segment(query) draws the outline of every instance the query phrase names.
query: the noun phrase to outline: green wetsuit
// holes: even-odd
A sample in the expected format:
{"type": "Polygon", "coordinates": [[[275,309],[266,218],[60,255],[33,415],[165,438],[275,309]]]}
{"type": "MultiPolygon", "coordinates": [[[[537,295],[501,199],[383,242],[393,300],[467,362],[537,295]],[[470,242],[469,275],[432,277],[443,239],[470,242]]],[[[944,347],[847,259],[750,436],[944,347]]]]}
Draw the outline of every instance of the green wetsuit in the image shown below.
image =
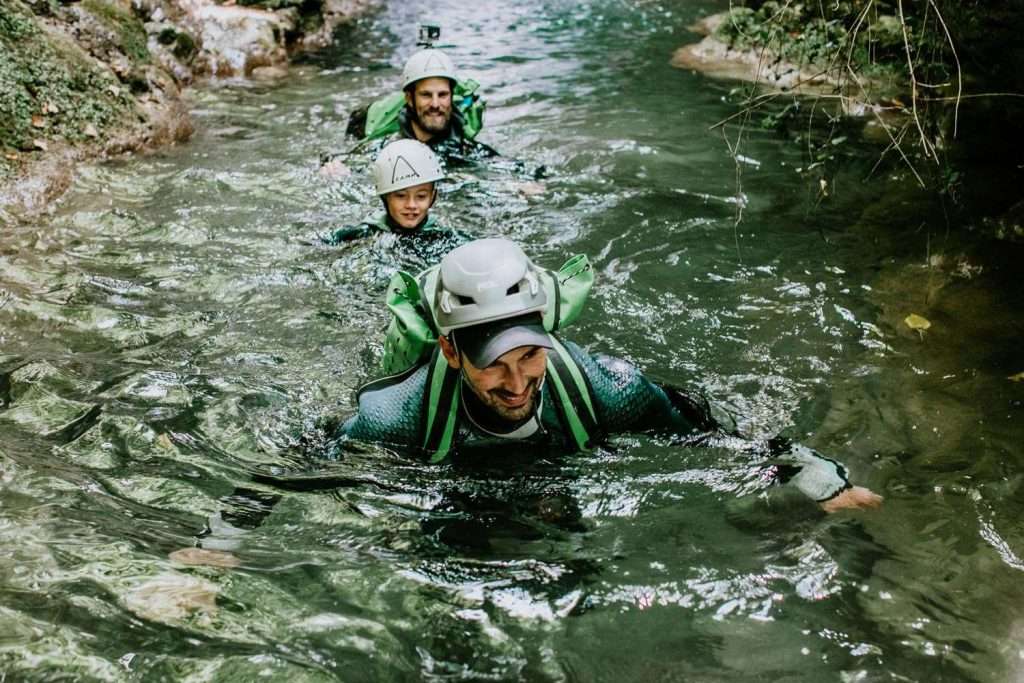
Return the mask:
{"type": "MultiPolygon", "coordinates": [[[[571,342],[563,341],[564,346],[589,386],[601,434],[591,435],[594,441],[605,434],[636,432],[662,432],[686,437],[691,444],[716,434],[727,435],[725,427],[714,417],[708,401],[651,383],[635,366],[623,360],[603,355],[591,356],[571,342]]],[[[360,391],[357,414],[341,425],[337,435],[345,439],[382,443],[405,451],[422,453],[429,363],[401,375],[372,383],[360,391]]],[[[827,500],[850,486],[843,466],[805,447],[780,441],[764,444],[763,450],[783,466],[776,471],[815,501],[827,500]]],[[[540,391],[539,427],[526,436],[513,438],[533,449],[566,453],[579,450],[557,396],[547,376],[540,391]]],[[[455,457],[490,457],[496,444],[509,444],[509,438],[485,430],[469,414],[475,400],[471,390],[460,387],[462,400],[459,406],[451,453],[455,457]]]]}

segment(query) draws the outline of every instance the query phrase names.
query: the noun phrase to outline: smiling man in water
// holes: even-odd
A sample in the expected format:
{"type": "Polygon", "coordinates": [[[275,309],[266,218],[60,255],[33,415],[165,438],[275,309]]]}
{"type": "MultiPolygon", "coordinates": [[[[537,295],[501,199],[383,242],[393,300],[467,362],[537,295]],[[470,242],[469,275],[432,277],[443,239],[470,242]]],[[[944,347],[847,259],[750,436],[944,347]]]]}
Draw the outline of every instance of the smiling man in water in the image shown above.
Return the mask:
{"type": "Polygon", "coordinates": [[[444,51],[429,47],[412,55],[403,67],[402,86],[405,98],[405,107],[398,113],[399,136],[419,140],[444,157],[455,155],[493,156],[498,153],[488,146],[470,139],[464,132],[464,123],[453,101],[454,93],[458,81],[453,62],[444,51]]]}
{"type": "Polygon", "coordinates": [[[442,258],[436,289],[427,304],[438,332],[437,347],[430,361],[399,375],[366,384],[358,393],[358,413],[339,427],[340,438],[379,442],[423,455],[435,463],[448,457],[495,458],[494,448],[517,441],[542,451],[570,452],[588,449],[613,433],[652,432],[676,435],[688,444],[709,443],[717,438],[742,443],[744,449],[757,451],[772,459],[771,475],[789,482],[828,512],[847,507],[875,507],[882,499],[868,489],[850,484],[844,466],[806,447],[780,439],[756,444],[738,437],[728,419],[715,415],[705,399],[650,382],[636,367],[621,359],[591,354],[545,330],[542,314],[550,304],[538,271],[518,246],[505,239],[484,239],[462,245],[442,258]]]}

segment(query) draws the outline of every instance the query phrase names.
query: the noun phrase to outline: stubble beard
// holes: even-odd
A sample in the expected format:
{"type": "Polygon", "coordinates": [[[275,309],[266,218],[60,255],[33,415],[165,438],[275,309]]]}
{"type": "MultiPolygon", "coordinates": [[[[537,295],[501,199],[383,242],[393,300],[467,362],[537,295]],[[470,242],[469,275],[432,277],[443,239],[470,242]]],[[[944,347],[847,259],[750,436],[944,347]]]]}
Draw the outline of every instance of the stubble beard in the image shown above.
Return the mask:
{"type": "Polygon", "coordinates": [[[532,379],[529,384],[529,397],[522,407],[511,408],[503,404],[497,396],[502,392],[498,390],[492,390],[483,395],[474,385],[470,385],[472,390],[484,405],[502,420],[511,423],[521,422],[532,415],[536,408],[539,392],[539,379],[532,379]]]}

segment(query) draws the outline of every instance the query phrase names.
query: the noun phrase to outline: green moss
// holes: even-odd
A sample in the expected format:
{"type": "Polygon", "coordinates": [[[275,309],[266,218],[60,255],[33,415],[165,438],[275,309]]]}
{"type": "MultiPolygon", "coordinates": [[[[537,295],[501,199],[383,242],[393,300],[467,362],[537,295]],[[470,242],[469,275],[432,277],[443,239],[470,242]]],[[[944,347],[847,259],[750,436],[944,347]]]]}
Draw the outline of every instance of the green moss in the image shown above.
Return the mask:
{"type": "Polygon", "coordinates": [[[274,10],[292,7],[303,10],[305,6],[313,4],[319,7],[321,3],[316,0],[311,1],[309,0],[238,0],[237,4],[247,6],[251,6],[269,10],[274,10]]]}
{"type": "Polygon", "coordinates": [[[893,82],[901,79],[906,67],[901,23],[893,16],[876,12],[863,22],[859,22],[860,14],[849,2],[836,2],[825,5],[785,3],[769,0],[755,10],[745,7],[734,8],[717,30],[716,38],[738,49],[766,50],[776,57],[811,70],[849,75],[845,71],[848,62],[855,72],[874,80],[893,82]]]}
{"type": "Polygon", "coordinates": [[[147,36],[142,22],[129,10],[121,6],[114,0],[83,0],[81,5],[119,37],[119,49],[133,61],[142,62],[150,61],[150,54],[147,47],[147,36]]]}
{"type": "Polygon", "coordinates": [[[187,63],[194,57],[198,49],[194,39],[188,34],[171,27],[166,27],[157,34],[156,39],[159,44],[169,47],[176,58],[187,63]]]}
{"type": "Polygon", "coordinates": [[[184,62],[190,61],[196,54],[198,50],[197,46],[194,40],[189,34],[182,32],[178,32],[175,38],[172,51],[175,57],[184,62]]]}
{"type": "Polygon", "coordinates": [[[31,38],[39,34],[40,30],[31,14],[15,0],[10,6],[0,6],[0,40],[7,42],[14,42],[31,38]]]}
{"type": "Polygon", "coordinates": [[[63,139],[74,142],[86,139],[85,130],[90,124],[100,131],[121,120],[132,110],[132,100],[113,74],[98,66],[76,46],[44,32],[36,22],[32,14],[20,0],[4,0],[0,10],[0,149],[31,149],[34,139],[63,139]],[[33,125],[33,116],[39,117],[40,126],[33,125]]]}
{"type": "Polygon", "coordinates": [[[157,34],[156,39],[159,44],[167,46],[175,42],[178,32],[174,29],[169,27],[163,29],[157,34]]]}

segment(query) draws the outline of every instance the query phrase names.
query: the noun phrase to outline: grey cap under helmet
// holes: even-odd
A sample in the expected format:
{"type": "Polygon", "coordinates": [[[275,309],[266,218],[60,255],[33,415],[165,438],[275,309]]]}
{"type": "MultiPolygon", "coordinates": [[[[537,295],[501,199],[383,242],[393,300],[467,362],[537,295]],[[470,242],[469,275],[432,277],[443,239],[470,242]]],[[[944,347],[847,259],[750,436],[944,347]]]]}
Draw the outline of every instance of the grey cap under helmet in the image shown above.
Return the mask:
{"type": "Polygon", "coordinates": [[[440,333],[447,337],[452,331],[480,326],[459,336],[459,340],[474,338],[482,356],[469,359],[478,367],[484,367],[506,351],[519,346],[536,345],[551,348],[551,343],[542,326],[538,328],[534,323],[547,307],[547,297],[535,267],[519,246],[507,239],[489,238],[467,243],[449,252],[441,261],[432,311],[440,333]],[[523,318],[516,324],[494,325],[493,322],[523,318]],[[506,341],[497,345],[486,343],[499,337],[506,341]],[[488,360],[480,366],[475,360],[488,360]]]}
{"type": "Polygon", "coordinates": [[[486,368],[507,352],[520,347],[534,347],[553,348],[553,344],[543,325],[542,313],[536,312],[473,326],[460,328],[450,333],[457,348],[468,357],[473,366],[480,368],[486,368]]]}

